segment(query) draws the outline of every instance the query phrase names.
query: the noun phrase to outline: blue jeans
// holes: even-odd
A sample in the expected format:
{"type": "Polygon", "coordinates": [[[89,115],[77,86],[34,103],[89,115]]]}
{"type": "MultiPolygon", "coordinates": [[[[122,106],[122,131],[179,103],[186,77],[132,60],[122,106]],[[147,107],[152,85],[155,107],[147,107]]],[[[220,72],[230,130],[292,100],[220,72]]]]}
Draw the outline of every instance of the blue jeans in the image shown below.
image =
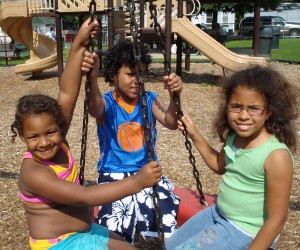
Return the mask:
{"type": "Polygon", "coordinates": [[[191,218],[184,224],[168,239],[167,239],[165,244],[167,250],[188,250],[196,249],[217,250],[246,250],[254,239],[245,234],[232,225],[232,224],[221,215],[217,206],[211,206],[202,211],[195,215],[191,218]]]}

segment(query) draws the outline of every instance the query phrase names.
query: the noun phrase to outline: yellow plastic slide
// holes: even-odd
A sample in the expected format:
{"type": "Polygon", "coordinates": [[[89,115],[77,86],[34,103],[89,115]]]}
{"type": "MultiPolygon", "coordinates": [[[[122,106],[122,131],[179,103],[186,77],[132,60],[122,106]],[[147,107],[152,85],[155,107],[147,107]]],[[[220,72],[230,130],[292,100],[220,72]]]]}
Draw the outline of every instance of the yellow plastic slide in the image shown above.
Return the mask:
{"type": "Polygon", "coordinates": [[[37,74],[41,73],[44,69],[48,69],[53,67],[57,65],[57,61],[56,42],[50,38],[33,31],[32,26],[32,16],[30,18],[27,3],[29,2],[0,2],[0,25],[4,32],[14,40],[22,44],[27,47],[30,52],[30,59],[25,62],[25,64],[20,64],[15,67],[15,72],[18,73],[33,72],[33,74],[37,74]]]}
{"type": "Polygon", "coordinates": [[[191,23],[188,18],[182,17],[184,18],[177,18],[172,19],[172,32],[176,33],[186,41],[193,47],[197,49],[204,55],[217,64],[226,69],[231,71],[235,71],[248,66],[251,64],[255,64],[266,65],[266,59],[262,57],[254,57],[246,55],[240,55],[233,52],[228,49],[222,45],[213,38],[197,27],[191,23]]]}

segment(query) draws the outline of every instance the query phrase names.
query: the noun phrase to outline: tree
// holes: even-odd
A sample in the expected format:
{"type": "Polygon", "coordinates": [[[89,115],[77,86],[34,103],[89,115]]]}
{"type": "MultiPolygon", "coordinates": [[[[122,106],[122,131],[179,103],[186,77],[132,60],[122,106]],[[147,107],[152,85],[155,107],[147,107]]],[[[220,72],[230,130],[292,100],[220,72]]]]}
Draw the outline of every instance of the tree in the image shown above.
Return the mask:
{"type": "Polygon", "coordinates": [[[66,30],[77,30],[79,29],[79,25],[78,16],[72,15],[63,15],[62,17],[62,21],[63,29],[66,30]]]}

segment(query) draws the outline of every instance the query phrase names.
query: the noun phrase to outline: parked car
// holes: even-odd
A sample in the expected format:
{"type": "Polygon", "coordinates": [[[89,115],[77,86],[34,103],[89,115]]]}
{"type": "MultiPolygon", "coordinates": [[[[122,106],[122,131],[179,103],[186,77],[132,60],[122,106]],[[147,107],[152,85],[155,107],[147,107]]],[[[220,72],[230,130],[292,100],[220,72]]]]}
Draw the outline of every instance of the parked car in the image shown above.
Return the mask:
{"type": "MultiPolygon", "coordinates": [[[[271,26],[276,26],[280,27],[280,32],[282,36],[299,36],[300,32],[300,23],[288,22],[283,18],[278,16],[261,16],[260,19],[260,27],[271,26]]],[[[254,32],[254,17],[246,17],[240,22],[239,29],[239,34],[245,36],[252,37],[254,32]]]]}

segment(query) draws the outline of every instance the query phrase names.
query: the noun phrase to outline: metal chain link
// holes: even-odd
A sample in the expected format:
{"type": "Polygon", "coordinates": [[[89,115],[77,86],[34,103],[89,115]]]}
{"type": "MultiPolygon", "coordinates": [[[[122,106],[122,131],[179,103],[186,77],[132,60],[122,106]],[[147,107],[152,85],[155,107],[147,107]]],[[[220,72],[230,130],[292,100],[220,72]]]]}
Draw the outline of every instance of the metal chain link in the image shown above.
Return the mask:
{"type": "MultiPolygon", "coordinates": [[[[164,58],[164,65],[166,73],[169,75],[171,71],[171,64],[170,60],[166,57],[165,44],[162,38],[162,29],[157,19],[157,7],[154,3],[154,0],[149,0],[149,6],[151,17],[154,21],[154,26],[155,32],[159,40],[159,47],[164,58]]],[[[194,156],[192,152],[192,145],[190,141],[189,142],[188,134],[186,128],[186,127],[183,122],[182,123],[184,126],[184,131],[181,133],[184,135],[185,139],[185,144],[187,151],[188,149],[189,156],[189,160],[193,168],[193,174],[195,178],[198,192],[199,192],[200,198],[200,203],[208,206],[207,202],[205,201],[205,197],[202,190],[202,185],[200,181],[199,174],[199,172],[196,166],[196,161],[194,156]]],[[[177,112],[180,120],[182,121],[182,119],[183,113],[181,107],[181,103],[180,98],[177,93],[173,93],[173,99],[175,104],[177,108],[177,112]]]]}
{"type": "MultiPolygon", "coordinates": [[[[90,98],[91,78],[91,72],[88,72],[86,77],[85,86],[85,91],[84,108],[83,119],[82,134],[81,147],[80,168],[79,177],[80,183],[82,186],[84,181],[84,177],[85,159],[87,142],[88,122],[89,115],[88,112],[88,107],[90,98]]],[[[90,22],[91,24],[94,20],[94,15],[96,11],[96,4],[95,0],[91,0],[89,7],[90,18],[90,22]]],[[[87,46],[87,49],[92,52],[94,51],[94,47],[93,45],[92,38],[90,35],[89,40],[89,42],[87,46]]]]}
{"type": "MultiPolygon", "coordinates": [[[[132,38],[133,42],[133,46],[134,56],[137,63],[136,64],[135,72],[137,81],[139,85],[139,98],[142,111],[142,115],[144,130],[144,134],[147,148],[146,149],[146,155],[148,162],[153,161],[155,156],[154,150],[153,139],[151,126],[149,125],[148,112],[147,98],[145,88],[145,77],[141,59],[142,59],[141,51],[140,36],[138,24],[136,20],[136,15],[138,15],[137,7],[140,1],[132,1],[128,0],[127,10],[130,15],[130,31],[132,38]]],[[[161,213],[159,196],[156,184],[153,188],[153,198],[155,209],[156,217],[157,231],[160,241],[159,249],[165,250],[164,239],[164,230],[162,222],[162,218],[161,213]]]]}

